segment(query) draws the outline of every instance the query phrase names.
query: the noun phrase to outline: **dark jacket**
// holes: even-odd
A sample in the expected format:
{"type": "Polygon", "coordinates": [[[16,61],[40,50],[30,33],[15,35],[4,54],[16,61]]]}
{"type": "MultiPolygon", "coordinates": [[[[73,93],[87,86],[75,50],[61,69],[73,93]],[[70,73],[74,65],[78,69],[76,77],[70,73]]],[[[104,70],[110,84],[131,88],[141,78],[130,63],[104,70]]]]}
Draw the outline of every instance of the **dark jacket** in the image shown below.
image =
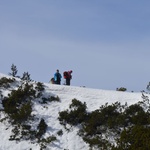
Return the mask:
{"type": "Polygon", "coordinates": [[[61,80],[62,77],[60,73],[56,72],[54,75],[54,78],[55,84],[60,84],[61,80]]]}

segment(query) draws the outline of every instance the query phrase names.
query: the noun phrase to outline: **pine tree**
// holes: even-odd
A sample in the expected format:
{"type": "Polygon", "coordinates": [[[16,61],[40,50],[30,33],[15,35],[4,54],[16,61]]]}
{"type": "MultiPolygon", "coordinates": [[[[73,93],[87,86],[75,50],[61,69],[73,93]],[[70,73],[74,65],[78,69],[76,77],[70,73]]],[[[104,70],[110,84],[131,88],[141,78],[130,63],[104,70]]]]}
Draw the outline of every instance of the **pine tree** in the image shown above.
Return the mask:
{"type": "Polygon", "coordinates": [[[20,79],[30,82],[31,81],[30,74],[28,72],[24,72],[22,78],[20,79]]]}
{"type": "Polygon", "coordinates": [[[16,66],[13,64],[12,63],[11,70],[12,72],[8,74],[14,77],[16,77],[18,71],[16,66]]]}

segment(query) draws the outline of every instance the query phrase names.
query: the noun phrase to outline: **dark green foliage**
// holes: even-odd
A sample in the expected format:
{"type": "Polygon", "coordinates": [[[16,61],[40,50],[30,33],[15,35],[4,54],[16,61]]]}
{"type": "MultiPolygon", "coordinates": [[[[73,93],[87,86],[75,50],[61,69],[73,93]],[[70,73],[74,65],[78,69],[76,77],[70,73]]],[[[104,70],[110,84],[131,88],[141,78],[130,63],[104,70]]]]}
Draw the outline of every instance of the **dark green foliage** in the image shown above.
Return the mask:
{"type": "Polygon", "coordinates": [[[144,109],[146,105],[147,108],[146,109],[150,114],[150,101],[148,96],[144,95],[144,93],[142,93],[142,97],[143,101],[139,101],[138,104],[142,106],[144,109]]]}
{"type": "Polygon", "coordinates": [[[43,97],[42,98],[42,102],[40,103],[45,104],[47,104],[47,102],[53,102],[51,101],[60,102],[60,98],[57,96],[58,97],[51,96],[47,98],[43,97]]]}
{"type": "Polygon", "coordinates": [[[150,114],[144,111],[142,107],[140,105],[136,104],[130,106],[125,110],[124,115],[125,113],[126,122],[130,123],[128,124],[130,125],[134,125],[132,124],[139,125],[145,125],[149,124],[149,120],[150,114]]]}
{"type": "Polygon", "coordinates": [[[33,85],[26,84],[21,86],[16,90],[12,91],[12,93],[8,96],[10,97],[5,97],[2,102],[4,109],[5,112],[9,115],[12,120],[13,121],[17,123],[17,122],[20,123],[23,121],[25,121],[31,116],[32,108],[31,100],[35,97],[35,91],[32,86],[33,85]]]}
{"type": "Polygon", "coordinates": [[[73,125],[78,125],[76,116],[79,120],[80,113],[74,113],[81,108],[79,112],[82,110],[81,116],[84,115],[84,119],[82,118],[80,129],[78,134],[82,137],[84,141],[90,145],[91,149],[112,150],[148,150],[150,146],[150,130],[149,126],[150,122],[150,116],[149,111],[145,111],[143,106],[148,106],[145,108],[150,108],[149,104],[149,100],[148,97],[144,97],[142,102],[132,105],[128,107],[127,105],[120,105],[119,101],[111,105],[106,104],[101,106],[100,109],[94,111],[88,114],[85,110],[86,107],[82,107],[83,105],[80,101],[74,100],[72,100],[72,104],[68,107],[72,110],[69,111],[68,109],[59,113],[59,119],[60,123],[64,125],[68,124],[73,125]],[[113,143],[110,143],[109,138],[111,138],[111,136],[119,137],[116,139],[116,146],[113,145],[113,143]]]}
{"type": "Polygon", "coordinates": [[[54,101],[59,102],[60,100],[61,99],[57,96],[58,97],[51,96],[49,100],[50,102],[54,101]]]}
{"type": "Polygon", "coordinates": [[[15,80],[16,79],[5,78],[7,77],[2,77],[0,80],[0,87],[6,88],[10,88],[10,86],[15,80]]]}
{"type": "Polygon", "coordinates": [[[29,125],[24,124],[20,125],[21,124],[16,124],[12,130],[12,133],[14,134],[11,135],[9,140],[16,140],[20,141],[21,139],[28,140],[34,140],[36,138],[36,134],[37,132],[33,130],[31,130],[31,126],[29,125]]]}
{"type": "Polygon", "coordinates": [[[31,127],[33,125],[22,124],[21,127],[22,125],[21,131],[21,135],[20,133],[21,137],[22,138],[28,140],[32,140],[30,141],[35,140],[37,132],[37,130],[32,130],[31,127]]]}
{"type": "Polygon", "coordinates": [[[14,126],[14,128],[12,130],[13,135],[10,136],[9,140],[11,141],[16,140],[20,140],[18,137],[20,133],[20,129],[19,131],[20,126],[18,125],[14,126]]]}
{"type": "Polygon", "coordinates": [[[53,136],[46,137],[48,138],[43,138],[39,140],[40,146],[41,147],[40,150],[46,149],[47,145],[48,144],[52,142],[57,140],[55,136],[51,135],[53,136]]]}
{"type": "MultiPolygon", "coordinates": [[[[143,101],[137,103],[128,107],[127,105],[122,105],[118,102],[110,105],[107,104],[100,106],[100,108],[91,112],[87,112],[86,102],[85,104],[74,98],[68,109],[59,113],[59,122],[65,126],[69,124],[72,126],[80,125],[80,127],[78,135],[82,137],[84,141],[90,145],[91,149],[112,150],[149,150],[150,144],[150,126],[149,128],[150,120],[150,106],[149,97],[142,94],[143,101]],[[113,143],[110,143],[110,139],[115,137],[116,145],[113,145],[113,143]]],[[[4,111],[8,114],[7,118],[10,118],[10,123],[12,123],[14,128],[13,127],[12,134],[9,140],[16,140],[18,141],[23,139],[32,141],[40,143],[41,150],[46,149],[47,145],[48,144],[58,139],[54,135],[44,138],[44,135],[48,127],[44,119],[41,119],[37,127],[37,130],[32,130],[32,122],[33,116],[31,116],[32,110],[32,101],[36,98],[40,103],[45,104],[49,102],[56,101],[60,101],[59,97],[50,96],[44,97],[45,88],[43,83],[38,82],[35,87],[29,82],[31,81],[29,73],[24,73],[22,80],[28,81],[27,82],[20,81],[23,83],[17,90],[14,90],[6,97],[1,96],[4,111]]],[[[8,79],[4,77],[0,79],[0,87],[9,88],[16,79],[8,79]]],[[[16,77],[17,72],[17,68],[13,64],[11,76],[16,77]]],[[[64,133],[60,129],[56,134],[61,136],[64,133]]],[[[122,88],[116,89],[119,91],[126,91],[126,88],[120,87],[122,88]]]]}
{"type": "Polygon", "coordinates": [[[102,149],[109,149],[107,148],[111,146],[111,143],[108,142],[110,141],[106,139],[101,135],[106,134],[109,132],[115,132],[117,135],[119,132],[119,126],[121,126],[122,120],[122,111],[121,113],[122,106],[120,105],[121,104],[117,102],[111,105],[106,104],[101,106],[100,109],[94,111],[90,113],[89,113],[87,121],[84,123],[83,127],[80,131],[80,135],[82,136],[84,141],[90,144],[91,147],[95,147],[95,146],[102,149]]]}
{"type": "Polygon", "coordinates": [[[121,107],[120,103],[114,103],[116,104],[109,105],[105,104],[107,105],[102,105],[100,108],[100,109],[94,111],[90,113],[89,112],[88,118],[89,119],[85,122],[84,127],[83,129],[86,134],[87,135],[88,135],[92,136],[97,134],[101,134],[107,131],[107,129],[112,129],[117,130],[117,127],[121,124],[122,120],[121,112],[119,112],[121,107]]]}
{"type": "Polygon", "coordinates": [[[25,81],[29,82],[32,81],[30,77],[30,74],[28,72],[24,72],[22,78],[20,78],[24,81],[25,81]]]}
{"type": "Polygon", "coordinates": [[[38,138],[42,138],[41,137],[46,131],[48,126],[47,125],[45,122],[46,121],[42,118],[37,128],[38,129],[37,136],[38,138]]]}
{"type": "Polygon", "coordinates": [[[36,134],[36,136],[38,139],[38,143],[40,143],[40,148],[41,146],[40,150],[46,149],[47,145],[48,144],[56,140],[56,137],[54,136],[50,136],[46,138],[42,138],[42,134],[43,136],[46,132],[48,125],[46,124],[44,119],[42,118],[37,128],[38,130],[36,134]]]}
{"type": "Polygon", "coordinates": [[[43,83],[39,82],[38,82],[35,88],[37,91],[41,91],[41,92],[45,90],[44,85],[43,83]]]}
{"type": "Polygon", "coordinates": [[[18,71],[16,66],[13,64],[12,63],[11,69],[11,73],[8,74],[12,76],[15,77],[16,77],[18,71]]]}
{"type": "Polygon", "coordinates": [[[150,146],[150,127],[146,127],[137,125],[136,126],[130,127],[128,128],[123,130],[121,134],[119,140],[118,138],[117,146],[112,148],[112,150],[149,150],[150,146]]]}
{"type": "Polygon", "coordinates": [[[103,105],[101,106],[99,111],[101,112],[101,116],[103,116],[102,121],[104,126],[105,125],[109,127],[107,128],[111,128],[109,129],[114,128],[119,126],[117,125],[120,125],[122,120],[121,119],[122,112],[121,111],[123,108],[123,106],[119,105],[121,104],[117,102],[111,105],[107,105],[107,103],[104,107],[103,105]]]}
{"type": "Polygon", "coordinates": [[[35,90],[36,88],[37,93],[37,97],[41,97],[42,95],[42,93],[45,89],[43,83],[39,82],[36,84],[35,90]]]}
{"type": "Polygon", "coordinates": [[[59,117],[58,118],[60,122],[60,124],[64,125],[64,126],[68,123],[69,125],[72,119],[73,121],[73,118],[70,118],[70,115],[68,110],[60,112],[59,113],[59,117]]]}
{"type": "Polygon", "coordinates": [[[84,136],[83,139],[84,141],[90,145],[90,147],[91,147],[102,150],[107,150],[109,146],[110,148],[111,144],[106,140],[101,137],[100,137],[97,135],[96,135],[92,137],[88,137],[84,136]]]}
{"type": "Polygon", "coordinates": [[[2,91],[0,89],[0,99],[4,98],[3,97],[2,91]]]}
{"type": "Polygon", "coordinates": [[[60,130],[56,133],[60,136],[63,135],[63,131],[61,130],[60,130]]]}
{"type": "MultiPolygon", "coordinates": [[[[47,125],[44,119],[42,119],[37,127],[37,130],[33,130],[31,127],[32,121],[34,120],[34,116],[30,115],[32,114],[32,105],[34,104],[34,100],[44,101],[42,102],[45,103],[55,101],[60,101],[59,97],[50,96],[46,98],[43,93],[44,93],[45,88],[43,83],[38,82],[34,88],[34,85],[29,81],[31,81],[30,76],[28,73],[24,73],[22,79],[25,81],[21,81],[22,85],[17,88],[19,89],[15,90],[12,90],[10,94],[6,97],[1,96],[3,111],[7,114],[6,118],[0,120],[2,121],[5,119],[9,119],[9,122],[13,125],[12,134],[9,140],[14,140],[19,141],[23,139],[25,140],[29,140],[32,142],[38,142],[40,145],[42,150],[47,147],[47,144],[56,140],[56,136],[50,136],[46,138],[43,138],[43,136],[46,132],[48,126],[47,125]]],[[[4,77],[0,79],[0,87],[4,88],[8,88],[11,87],[15,80],[15,78],[11,79],[9,79],[4,77]]],[[[16,69],[16,73],[14,69],[14,72],[10,75],[16,76],[17,71],[16,69]]],[[[63,135],[61,131],[57,133],[61,135],[63,135]]],[[[2,94],[1,90],[0,89],[0,94],[2,94]]]]}
{"type": "Polygon", "coordinates": [[[127,91],[127,89],[123,87],[119,87],[121,88],[116,88],[116,91],[127,91]]]}
{"type": "MultiPolygon", "coordinates": [[[[43,84],[38,83],[36,87],[36,90],[34,89],[32,84],[27,83],[23,84],[16,90],[14,90],[7,96],[9,97],[5,97],[2,102],[4,109],[5,113],[7,113],[11,120],[11,123],[13,123],[14,127],[12,131],[12,135],[11,135],[9,140],[15,140],[19,141],[22,139],[35,141],[37,139],[39,140],[36,142],[40,143],[42,149],[46,148],[46,145],[51,142],[57,139],[55,138],[57,137],[52,136],[45,139],[41,137],[45,134],[45,133],[47,129],[47,125],[44,120],[45,119],[42,119],[37,127],[37,130],[33,130],[31,129],[31,125],[26,124],[29,120],[31,121],[33,117],[32,115],[31,117],[32,109],[32,99],[33,101],[36,97],[36,93],[44,90],[45,89],[41,87],[44,87],[43,84]]],[[[53,98],[52,96],[52,100],[55,99],[59,99],[57,98],[53,98]]]]}
{"type": "Polygon", "coordinates": [[[27,101],[29,102],[22,104],[18,110],[16,110],[16,113],[12,113],[11,115],[11,118],[18,123],[21,123],[27,120],[31,117],[32,108],[31,101],[27,101]]]}
{"type": "Polygon", "coordinates": [[[86,120],[87,116],[86,108],[86,104],[84,102],[84,104],[79,101],[75,99],[73,99],[72,102],[73,103],[69,106],[71,110],[70,111],[68,110],[60,112],[59,113],[59,118],[58,118],[61,124],[65,125],[67,123],[72,125],[76,125],[81,123],[86,120]]]}

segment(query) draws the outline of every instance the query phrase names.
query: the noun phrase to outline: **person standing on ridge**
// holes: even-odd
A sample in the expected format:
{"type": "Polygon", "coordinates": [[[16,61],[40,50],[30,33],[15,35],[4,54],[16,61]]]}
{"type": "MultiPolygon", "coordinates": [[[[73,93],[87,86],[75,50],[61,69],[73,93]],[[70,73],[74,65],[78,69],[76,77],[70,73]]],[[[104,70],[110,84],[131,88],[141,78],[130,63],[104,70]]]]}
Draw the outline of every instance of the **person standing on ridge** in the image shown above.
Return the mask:
{"type": "Polygon", "coordinates": [[[63,74],[64,74],[64,79],[66,79],[66,85],[70,85],[70,80],[72,79],[72,75],[71,75],[73,71],[71,70],[67,72],[66,70],[63,74]]]}
{"type": "Polygon", "coordinates": [[[59,84],[60,86],[62,76],[61,75],[59,72],[59,70],[57,68],[55,75],[54,73],[54,78],[55,84],[59,84]]]}

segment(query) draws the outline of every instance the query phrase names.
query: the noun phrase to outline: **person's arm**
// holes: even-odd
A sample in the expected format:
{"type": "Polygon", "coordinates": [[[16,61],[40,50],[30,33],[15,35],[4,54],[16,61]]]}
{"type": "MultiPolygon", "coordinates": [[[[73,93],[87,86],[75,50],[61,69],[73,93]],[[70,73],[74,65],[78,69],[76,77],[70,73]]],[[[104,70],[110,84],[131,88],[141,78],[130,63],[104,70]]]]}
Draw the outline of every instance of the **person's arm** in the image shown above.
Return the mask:
{"type": "Polygon", "coordinates": [[[60,78],[61,80],[62,76],[60,73],[60,78]]]}
{"type": "Polygon", "coordinates": [[[54,75],[54,81],[58,80],[57,79],[56,72],[54,75]]]}

